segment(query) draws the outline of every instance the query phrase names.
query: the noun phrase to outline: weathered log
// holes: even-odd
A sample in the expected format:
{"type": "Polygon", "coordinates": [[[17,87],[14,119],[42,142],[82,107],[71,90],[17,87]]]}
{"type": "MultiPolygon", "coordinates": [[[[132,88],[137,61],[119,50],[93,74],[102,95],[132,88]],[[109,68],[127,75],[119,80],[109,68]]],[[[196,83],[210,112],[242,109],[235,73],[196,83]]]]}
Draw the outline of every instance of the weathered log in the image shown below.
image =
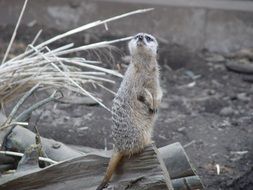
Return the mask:
{"type": "MultiPolygon", "coordinates": [[[[69,169],[69,167],[77,168],[76,163],[71,163],[76,161],[74,157],[80,157],[81,160],[80,167],[89,167],[85,165],[93,164],[94,160],[90,157],[91,155],[95,156],[98,163],[97,167],[103,166],[105,170],[112,151],[107,151],[95,149],[89,147],[71,146],[64,145],[64,144],[50,139],[42,138],[42,146],[49,158],[58,161],[69,159],[66,165],[60,165],[59,167],[63,167],[63,170],[70,171],[63,175],[59,172],[57,177],[56,174],[52,174],[56,178],[63,178],[72,183],[72,178],[76,178],[79,179],[79,174],[69,169]]],[[[172,180],[172,184],[175,190],[185,190],[202,189],[203,187],[198,176],[195,175],[188,158],[183,148],[180,143],[173,143],[175,144],[168,145],[159,149],[160,155],[165,162],[164,167],[160,165],[158,166],[163,169],[166,167],[170,174],[172,180]]],[[[142,178],[130,178],[125,176],[126,174],[125,170],[132,165],[126,167],[123,171],[126,181],[119,182],[118,174],[117,174],[111,184],[115,189],[123,189],[127,186],[131,186],[134,181],[133,187],[140,187],[144,188],[146,182],[148,190],[153,187],[160,189],[160,182],[164,176],[158,176],[154,175],[147,177],[145,172],[141,173],[138,167],[132,170],[135,172],[128,171],[132,174],[130,176],[134,176],[132,173],[142,174],[142,178]],[[145,181],[147,178],[150,183],[145,181]]],[[[35,134],[29,130],[19,126],[16,126],[9,134],[7,140],[7,148],[14,149],[23,152],[34,143],[35,145],[35,134]]],[[[6,177],[5,178],[5,183],[9,184],[10,183],[21,180],[27,176],[34,175],[38,177],[40,168],[35,170],[28,170],[22,173],[24,174],[16,174],[6,177]]],[[[88,176],[96,178],[97,171],[92,171],[92,169],[100,171],[100,176],[104,173],[98,168],[93,167],[89,170],[90,174],[88,176]]],[[[41,169],[51,176],[51,167],[58,167],[56,165],[41,169]]],[[[51,188],[58,188],[58,186],[54,184],[51,188]]],[[[89,182],[87,176],[83,181],[89,182]]],[[[5,169],[4,165],[0,161],[0,165],[5,169]]],[[[0,177],[0,184],[4,184],[2,180],[0,177]]],[[[75,182],[81,186],[84,184],[75,182]]],[[[122,170],[123,169],[118,169],[118,173],[122,170]]],[[[53,180],[52,183],[56,183],[53,180]]],[[[4,163],[6,166],[7,162],[4,163]]],[[[66,183],[63,179],[64,184],[66,183]]]]}
{"type": "Polygon", "coordinates": [[[172,182],[172,183],[174,190],[199,190],[203,189],[203,186],[201,181],[199,177],[197,176],[190,176],[186,177],[177,179],[173,179],[172,182]]]}
{"type": "MultiPolygon", "coordinates": [[[[0,188],[4,188],[5,190],[20,189],[18,190],[35,189],[41,190],[50,189],[58,190],[56,189],[66,190],[73,189],[77,190],[82,189],[94,189],[101,181],[107,166],[109,159],[110,158],[95,154],[88,154],[88,155],[77,157],[45,168],[38,171],[32,172],[32,170],[16,174],[12,174],[12,176],[3,176],[0,181],[0,188]]],[[[152,146],[148,146],[142,153],[129,158],[124,158],[121,165],[117,170],[112,180],[107,189],[137,189],[168,189],[165,181],[170,184],[169,179],[165,179],[160,163],[152,146]]]]}
{"type": "MultiPolygon", "coordinates": [[[[161,152],[161,155],[165,161],[166,166],[172,176],[177,179],[172,180],[172,184],[175,190],[203,189],[200,187],[203,187],[200,180],[198,176],[190,176],[178,178],[176,177],[180,176],[184,176],[188,173],[189,175],[194,173],[193,171],[189,172],[191,167],[189,163],[188,164],[188,159],[180,143],[176,143],[169,145],[159,149],[159,152],[161,152]],[[180,167],[182,172],[180,173],[176,166],[180,167]],[[168,159],[173,161],[168,161],[168,159]]],[[[67,176],[62,176],[62,173],[52,174],[54,178],[64,178],[62,182],[66,183],[64,180],[68,181],[73,178],[79,179],[79,174],[74,171],[70,170],[69,168],[77,169],[78,171],[76,164],[78,164],[80,168],[85,167],[89,167],[90,164],[94,164],[94,159],[91,155],[95,156],[98,162],[97,168],[94,167],[89,170],[90,174],[85,174],[89,176],[97,177],[97,171],[91,171],[96,170],[100,171],[100,176],[105,172],[100,170],[101,164],[105,169],[108,163],[112,151],[104,151],[96,149],[85,147],[78,147],[79,151],[83,151],[89,154],[83,158],[84,159],[82,162],[82,157],[74,158],[68,160],[66,165],[60,165],[61,169],[67,171],[65,175],[67,176]],[[76,163],[76,159],[79,160],[78,158],[81,160],[76,163]],[[80,166],[84,164],[89,166],[80,166]],[[99,159],[96,157],[100,157],[99,159]]],[[[141,179],[138,178],[127,181],[119,183],[117,175],[112,182],[113,187],[117,189],[121,189],[132,184],[134,180],[136,186],[140,186],[144,189],[142,182],[145,177],[146,173],[140,173],[138,166],[132,171],[142,175],[141,179]]],[[[23,173],[23,177],[19,174],[10,175],[4,179],[6,183],[8,181],[12,183],[13,179],[15,179],[14,182],[20,178],[21,182],[24,176],[34,175],[38,178],[40,174],[38,170],[28,170],[23,173]]],[[[160,188],[159,184],[161,180],[161,176],[152,175],[152,177],[149,176],[148,180],[152,182],[152,185],[149,183],[147,184],[149,190],[153,185],[157,188],[160,188]]],[[[48,167],[41,170],[50,169],[45,171],[46,175],[51,175],[51,167],[57,167],[56,165],[48,167]]],[[[117,172],[122,174],[122,169],[119,168],[117,172]]],[[[3,179],[5,178],[0,179],[0,184],[4,184],[3,179]]],[[[47,182],[47,177],[44,182],[42,180],[41,182],[42,187],[43,183],[47,182]]],[[[58,188],[58,186],[54,184],[51,188],[58,188]]],[[[82,184],[78,183],[75,180],[74,184],[78,184],[82,187],[82,184]]],[[[85,183],[89,182],[89,179],[79,180],[83,181],[87,181],[85,183]]],[[[132,168],[128,165],[125,165],[126,168],[132,168]]],[[[52,181],[53,184],[57,182],[52,181]]],[[[135,176],[132,173],[131,176],[135,176]]],[[[34,181],[41,180],[38,179],[34,181]]],[[[44,187],[40,188],[44,189],[44,187]]]]}
{"type": "MultiPolygon", "coordinates": [[[[170,173],[172,179],[180,178],[188,176],[192,176],[195,175],[191,166],[188,158],[183,148],[180,143],[173,143],[175,144],[168,145],[159,149],[159,151],[167,169],[170,173]]],[[[45,152],[47,156],[53,160],[58,161],[62,161],[71,158],[83,155],[86,153],[97,153],[106,157],[111,157],[111,151],[106,151],[99,149],[95,149],[87,147],[73,146],[68,146],[60,142],[45,138],[41,138],[42,140],[42,145],[45,152]]],[[[16,126],[12,131],[7,139],[6,144],[8,150],[15,150],[19,152],[23,152],[33,144],[35,144],[35,134],[29,130],[24,128],[20,126],[16,126]]]]}
{"type": "Polygon", "coordinates": [[[184,150],[184,149],[181,144],[177,142],[163,147],[159,149],[160,154],[163,159],[167,169],[170,171],[170,175],[171,179],[181,178],[184,177],[188,176],[192,176],[196,175],[191,165],[188,157],[184,150]]]}
{"type": "MultiPolygon", "coordinates": [[[[33,144],[35,144],[35,134],[29,130],[20,126],[15,126],[17,127],[13,128],[11,132],[7,138],[5,144],[7,150],[15,150],[18,152],[25,152],[25,150],[33,144]]],[[[83,155],[85,154],[81,152],[73,149],[60,142],[51,139],[41,138],[43,148],[47,156],[53,160],[58,161],[60,161],[79,156],[83,155]]]]}
{"type": "MultiPolygon", "coordinates": [[[[196,175],[191,164],[189,159],[181,144],[178,142],[162,147],[158,149],[164,162],[166,167],[169,172],[171,179],[183,178],[184,177],[191,176],[195,176],[196,175]]],[[[111,155],[111,151],[105,151],[101,149],[97,149],[89,147],[71,145],[67,145],[70,147],[76,150],[78,150],[85,153],[96,153],[105,156],[110,157],[111,155]]]]}

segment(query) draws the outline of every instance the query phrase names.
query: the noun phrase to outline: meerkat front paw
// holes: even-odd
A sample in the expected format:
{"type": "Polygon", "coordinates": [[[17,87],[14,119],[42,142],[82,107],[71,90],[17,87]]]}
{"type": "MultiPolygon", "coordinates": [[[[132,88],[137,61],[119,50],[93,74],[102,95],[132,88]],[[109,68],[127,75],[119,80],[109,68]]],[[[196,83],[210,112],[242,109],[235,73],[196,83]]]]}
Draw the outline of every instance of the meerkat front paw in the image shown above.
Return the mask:
{"type": "Polygon", "coordinates": [[[150,113],[156,113],[157,111],[157,110],[154,106],[154,99],[151,93],[147,89],[143,89],[145,90],[138,96],[137,97],[138,100],[143,103],[148,107],[150,113]]]}

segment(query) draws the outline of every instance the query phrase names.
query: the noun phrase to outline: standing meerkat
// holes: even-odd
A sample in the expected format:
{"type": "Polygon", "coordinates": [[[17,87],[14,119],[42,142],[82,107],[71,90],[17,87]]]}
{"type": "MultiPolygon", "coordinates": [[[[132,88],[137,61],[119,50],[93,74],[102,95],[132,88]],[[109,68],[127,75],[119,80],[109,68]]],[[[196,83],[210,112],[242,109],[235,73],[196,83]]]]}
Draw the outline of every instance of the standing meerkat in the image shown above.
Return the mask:
{"type": "Polygon", "coordinates": [[[96,190],[100,190],[104,188],[109,181],[112,175],[123,156],[130,156],[143,150],[145,146],[152,143],[152,135],[153,127],[159,106],[160,106],[162,95],[159,79],[159,67],[157,61],[157,52],[158,44],[156,39],[152,35],[144,33],[139,33],[130,41],[128,45],[131,57],[131,62],[125,74],[124,78],[116,95],[113,101],[112,112],[113,127],[112,128],[112,134],[114,141],[115,147],[107,169],[106,173],[102,182],[96,190]]]}

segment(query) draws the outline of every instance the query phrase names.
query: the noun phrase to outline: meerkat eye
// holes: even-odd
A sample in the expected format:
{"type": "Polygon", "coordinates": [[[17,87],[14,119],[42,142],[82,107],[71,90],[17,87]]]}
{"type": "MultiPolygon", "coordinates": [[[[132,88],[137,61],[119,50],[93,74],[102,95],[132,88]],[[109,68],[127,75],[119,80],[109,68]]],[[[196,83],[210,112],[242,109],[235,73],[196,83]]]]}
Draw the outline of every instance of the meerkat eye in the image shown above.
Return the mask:
{"type": "Polygon", "coordinates": [[[153,41],[153,39],[151,37],[147,36],[145,36],[145,37],[148,42],[153,41]]]}

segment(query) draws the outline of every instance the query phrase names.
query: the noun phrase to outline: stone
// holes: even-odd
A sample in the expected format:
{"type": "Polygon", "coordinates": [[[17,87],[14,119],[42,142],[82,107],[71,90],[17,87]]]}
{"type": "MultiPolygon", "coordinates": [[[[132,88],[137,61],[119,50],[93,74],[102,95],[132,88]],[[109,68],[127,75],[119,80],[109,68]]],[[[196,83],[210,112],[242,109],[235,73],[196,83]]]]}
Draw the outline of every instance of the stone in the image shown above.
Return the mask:
{"type": "Polygon", "coordinates": [[[234,111],[232,107],[225,107],[221,109],[220,112],[221,115],[226,116],[230,115],[234,113],[234,111]]]}
{"type": "Polygon", "coordinates": [[[245,93],[239,93],[238,95],[237,93],[237,98],[242,101],[247,102],[251,100],[251,98],[245,93]]]}

